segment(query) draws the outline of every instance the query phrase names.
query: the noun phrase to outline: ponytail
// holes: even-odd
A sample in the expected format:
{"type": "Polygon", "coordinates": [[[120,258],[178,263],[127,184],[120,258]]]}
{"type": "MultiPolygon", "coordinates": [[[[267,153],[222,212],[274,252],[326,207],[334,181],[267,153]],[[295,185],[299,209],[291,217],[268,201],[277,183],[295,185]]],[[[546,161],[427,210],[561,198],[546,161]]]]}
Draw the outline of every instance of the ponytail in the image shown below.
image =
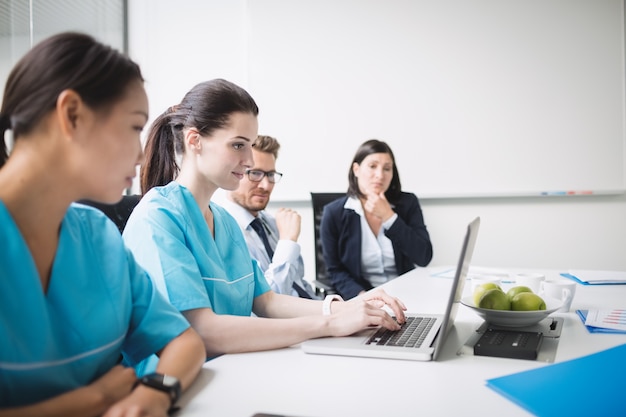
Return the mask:
{"type": "Polygon", "coordinates": [[[172,107],[156,119],[151,126],[146,143],[145,150],[145,161],[141,168],[140,175],[141,188],[142,194],[147,193],[153,187],[165,185],[172,181],[180,171],[176,159],[176,150],[175,145],[176,137],[174,131],[176,128],[171,126],[171,119],[172,107]]]}
{"type": "Polygon", "coordinates": [[[202,136],[210,136],[215,130],[223,128],[228,125],[231,115],[236,112],[248,113],[257,116],[259,110],[253,99],[245,90],[233,83],[222,79],[215,79],[198,84],[185,94],[180,104],[171,107],[156,119],[150,128],[145,148],[146,159],[141,169],[140,179],[142,194],[146,193],[153,187],[165,185],[175,179],[179,172],[179,167],[176,161],[176,154],[184,155],[184,130],[195,127],[202,136]]]}

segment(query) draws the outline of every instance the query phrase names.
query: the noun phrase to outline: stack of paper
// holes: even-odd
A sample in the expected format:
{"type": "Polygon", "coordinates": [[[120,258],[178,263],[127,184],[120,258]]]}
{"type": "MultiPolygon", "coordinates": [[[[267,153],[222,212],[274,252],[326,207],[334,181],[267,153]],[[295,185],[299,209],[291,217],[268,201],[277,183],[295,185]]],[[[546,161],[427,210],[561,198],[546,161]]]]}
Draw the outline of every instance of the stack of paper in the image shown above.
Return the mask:
{"type": "Polygon", "coordinates": [[[566,416],[570,417],[609,416],[623,416],[626,412],[626,378],[626,344],[610,349],[576,359],[493,379],[487,380],[487,386],[516,403],[537,416],[566,416]]]}
{"type": "Polygon", "coordinates": [[[575,310],[590,333],[617,333],[626,334],[626,309],[615,309],[611,310],[575,310]]]}
{"type": "Polygon", "coordinates": [[[567,273],[562,273],[561,275],[567,278],[574,280],[579,283],[585,285],[596,285],[619,284],[626,284],[626,271],[609,271],[571,270],[567,273]]]}

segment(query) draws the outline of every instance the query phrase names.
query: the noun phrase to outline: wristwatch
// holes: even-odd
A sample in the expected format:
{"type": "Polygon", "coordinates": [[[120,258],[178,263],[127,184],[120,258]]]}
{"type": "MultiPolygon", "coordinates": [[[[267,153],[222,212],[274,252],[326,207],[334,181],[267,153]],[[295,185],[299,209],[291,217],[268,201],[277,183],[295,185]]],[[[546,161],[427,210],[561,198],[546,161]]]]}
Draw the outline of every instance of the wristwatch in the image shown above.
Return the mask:
{"type": "Polygon", "coordinates": [[[145,375],[138,379],[135,385],[141,384],[166,393],[170,396],[171,404],[172,409],[179,398],[181,393],[181,386],[179,380],[175,377],[157,373],[151,373],[145,375]]]}

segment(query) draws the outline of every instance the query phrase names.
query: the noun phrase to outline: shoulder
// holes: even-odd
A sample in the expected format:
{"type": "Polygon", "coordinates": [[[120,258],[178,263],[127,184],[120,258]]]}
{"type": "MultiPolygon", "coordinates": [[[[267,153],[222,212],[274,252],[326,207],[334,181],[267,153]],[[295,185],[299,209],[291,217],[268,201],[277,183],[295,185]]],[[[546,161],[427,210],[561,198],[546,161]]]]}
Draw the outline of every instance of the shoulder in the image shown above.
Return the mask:
{"type": "Polygon", "coordinates": [[[417,213],[421,212],[421,209],[418,198],[415,194],[406,192],[402,192],[398,199],[394,205],[394,209],[401,217],[406,218],[407,216],[411,216],[417,213]]]}
{"type": "Polygon", "coordinates": [[[108,218],[102,211],[94,207],[93,207],[79,203],[72,203],[69,207],[63,221],[66,226],[75,229],[94,231],[114,229],[119,232],[113,221],[108,218]]]}
{"type": "Polygon", "coordinates": [[[173,182],[167,185],[152,188],[142,198],[138,206],[146,206],[155,205],[172,208],[176,208],[181,206],[183,199],[183,189],[175,183],[173,182]]]}
{"type": "Polygon", "coordinates": [[[187,205],[181,188],[174,182],[167,185],[150,189],[141,199],[131,214],[129,218],[123,233],[126,244],[133,248],[143,246],[146,239],[155,234],[160,236],[173,235],[182,239],[189,229],[193,218],[187,205]]]}
{"type": "Polygon", "coordinates": [[[65,233],[69,233],[72,239],[75,243],[86,244],[93,247],[97,250],[106,250],[107,252],[117,248],[121,251],[125,250],[121,234],[114,222],[101,211],[96,208],[78,203],[72,203],[68,209],[64,218],[62,226],[65,233]]]}
{"type": "Polygon", "coordinates": [[[401,193],[398,199],[398,204],[417,204],[418,200],[417,196],[413,193],[405,192],[401,192],[401,193]]]}
{"type": "Polygon", "coordinates": [[[324,206],[324,211],[338,212],[342,210],[348,198],[347,196],[344,196],[332,201],[324,206]]]}
{"type": "Polygon", "coordinates": [[[131,217],[139,217],[145,219],[160,218],[164,216],[168,218],[178,218],[182,219],[187,218],[187,205],[184,193],[184,189],[174,182],[169,183],[171,184],[150,189],[141,199],[137,205],[131,217]],[[139,216],[134,215],[139,213],[139,216]]]}

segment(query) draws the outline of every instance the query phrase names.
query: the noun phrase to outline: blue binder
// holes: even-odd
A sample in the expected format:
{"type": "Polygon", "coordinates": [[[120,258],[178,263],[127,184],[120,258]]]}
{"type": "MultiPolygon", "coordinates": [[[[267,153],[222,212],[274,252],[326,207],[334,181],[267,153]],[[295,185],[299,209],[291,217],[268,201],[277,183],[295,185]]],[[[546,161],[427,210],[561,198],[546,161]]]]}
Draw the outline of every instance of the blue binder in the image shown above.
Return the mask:
{"type": "Polygon", "coordinates": [[[579,358],[527,371],[488,380],[487,386],[539,417],[565,416],[572,417],[603,417],[626,416],[626,343],[619,346],[579,358]]]}
{"type": "Polygon", "coordinates": [[[585,324],[587,315],[589,310],[576,310],[576,312],[587,329],[589,333],[603,333],[622,334],[626,334],[626,331],[615,329],[591,326],[585,324]]]}

